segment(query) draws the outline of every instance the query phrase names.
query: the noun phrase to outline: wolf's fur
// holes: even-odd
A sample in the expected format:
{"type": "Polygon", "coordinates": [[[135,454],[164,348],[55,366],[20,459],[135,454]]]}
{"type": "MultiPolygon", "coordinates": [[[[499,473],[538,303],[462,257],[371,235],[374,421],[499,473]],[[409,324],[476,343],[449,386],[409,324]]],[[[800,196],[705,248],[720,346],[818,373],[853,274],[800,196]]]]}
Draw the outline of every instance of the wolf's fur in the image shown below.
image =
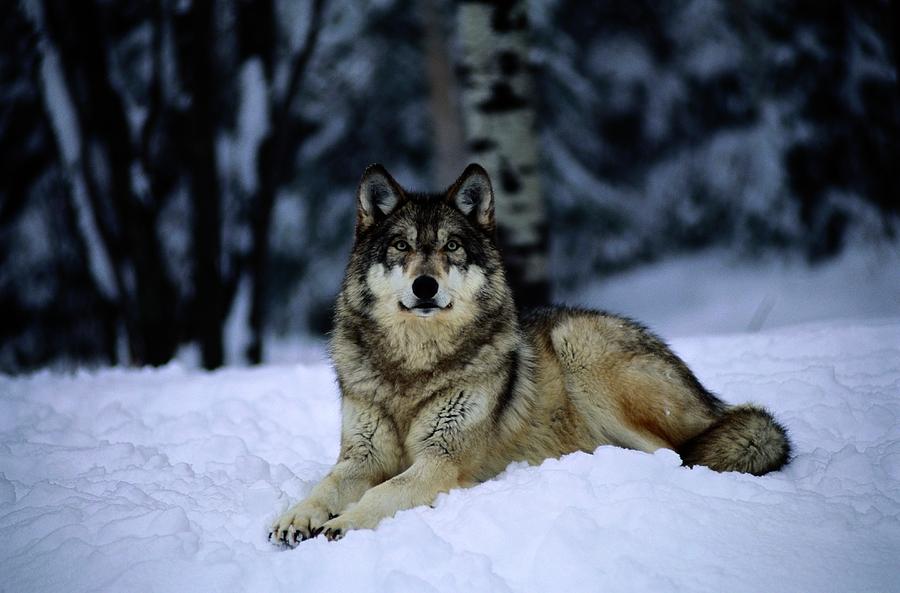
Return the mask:
{"type": "Polygon", "coordinates": [[[784,430],[766,410],[750,405],[728,406],[705,389],[686,366],[663,342],[635,322],[601,312],[562,308],[545,308],[518,317],[494,240],[493,195],[487,173],[472,164],[445,194],[430,195],[405,192],[380,165],[369,167],[359,187],[356,241],[337,304],[331,351],[342,396],[341,456],[329,474],[313,489],[309,497],[284,513],[274,524],[270,536],[288,545],[323,532],[332,539],[353,528],[372,528],[396,511],[432,502],[438,493],[490,479],[516,459],[533,463],[579,450],[589,452],[606,443],[650,452],[663,447],[679,451],[686,465],[701,464],[717,470],[762,474],[784,466],[791,450],[784,430]],[[423,274],[437,279],[438,290],[424,309],[411,286],[423,274]]]}

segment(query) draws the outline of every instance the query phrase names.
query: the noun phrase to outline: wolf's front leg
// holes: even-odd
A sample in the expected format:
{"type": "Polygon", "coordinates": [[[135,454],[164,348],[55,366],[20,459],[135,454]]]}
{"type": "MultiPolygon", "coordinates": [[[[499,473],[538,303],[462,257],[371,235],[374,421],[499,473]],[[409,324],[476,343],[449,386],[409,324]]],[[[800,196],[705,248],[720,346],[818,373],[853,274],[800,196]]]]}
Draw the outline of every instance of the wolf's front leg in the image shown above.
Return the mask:
{"type": "Polygon", "coordinates": [[[394,515],[397,511],[432,503],[438,494],[469,483],[462,483],[462,464],[476,464],[483,451],[475,443],[484,443],[485,420],[488,416],[490,399],[476,390],[457,388],[442,397],[436,398],[420,414],[410,427],[406,442],[413,443],[414,461],[406,471],[367,491],[356,505],[351,505],[339,516],[325,523],[323,533],[330,539],[339,539],[350,529],[373,528],[383,519],[394,515]]]}
{"type": "Polygon", "coordinates": [[[399,472],[401,451],[399,441],[391,423],[384,420],[377,409],[359,405],[345,398],[342,404],[343,424],[341,438],[341,451],[339,460],[326,477],[315,486],[307,498],[290,508],[273,523],[269,535],[270,541],[292,546],[321,532],[323,525],[331,518],[341,513],[350,504],[358,501],[368,489],[399,472]]]}
{"type": "Polygon", "coordinates": [[[382,519],[393,516],[397,511],[432,503],[439,493],[447,491],[460,485],[459,468],[447,458],[434,455],[428,455],[416,460],[406,471],[367,491],[356,505],[352,505],[342,514],[326,522],[323,526],[324,535],[332,540],[341,538],[350,529],[374,529],[382,519]]]}
{"type": "Polygon", "coordinates": [[[352,460],[344,460],[336,464],[325,478],[315,486],[308,497],[291,507],[278,518],[272,526],[269,535],[271,541],[293,546],[299,542],[317,535],[328,520],[339,513],[349,504],[358,500],[366,490],[376,483],[376,478],[369,469],[352,460]]]}

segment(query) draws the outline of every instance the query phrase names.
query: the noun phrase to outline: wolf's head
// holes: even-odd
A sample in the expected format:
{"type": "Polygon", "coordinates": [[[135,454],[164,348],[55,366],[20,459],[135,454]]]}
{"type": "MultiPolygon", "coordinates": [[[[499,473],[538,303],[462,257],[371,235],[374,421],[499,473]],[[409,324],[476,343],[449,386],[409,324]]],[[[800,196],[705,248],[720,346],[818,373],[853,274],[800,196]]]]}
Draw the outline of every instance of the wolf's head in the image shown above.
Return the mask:
{"type": "Polygon", "coordinates": [[[482,167],[472,163],[447,191],[436,194],[413,193],[402,188],[381,165],[372,165],[365,171],[357,192],[356,240],[339,302],[339,320],[342,308],[373,320],[385,329],[434,339],[436,331],[453,334],[474,323],[485,323],[500,311],[514,310],[495,239],[494,198],[490,178],[482,167]]]}

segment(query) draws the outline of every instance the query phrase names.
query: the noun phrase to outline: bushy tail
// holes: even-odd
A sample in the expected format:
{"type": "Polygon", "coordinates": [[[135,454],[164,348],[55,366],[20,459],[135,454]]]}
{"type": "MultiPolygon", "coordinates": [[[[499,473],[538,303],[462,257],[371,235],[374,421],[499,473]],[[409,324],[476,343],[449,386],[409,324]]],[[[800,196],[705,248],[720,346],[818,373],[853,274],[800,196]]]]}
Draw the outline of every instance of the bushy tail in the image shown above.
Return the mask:
{"type": "Polygon", "coordinates": [[[785,430],[767,410],[747,404],[728,408],[721,417],[706,430],[683,444],[678,450],[685,465],[703,465],[718,471],[736,471],[760,475],[779,469],[788,462],[792,450],[785,430]]]}

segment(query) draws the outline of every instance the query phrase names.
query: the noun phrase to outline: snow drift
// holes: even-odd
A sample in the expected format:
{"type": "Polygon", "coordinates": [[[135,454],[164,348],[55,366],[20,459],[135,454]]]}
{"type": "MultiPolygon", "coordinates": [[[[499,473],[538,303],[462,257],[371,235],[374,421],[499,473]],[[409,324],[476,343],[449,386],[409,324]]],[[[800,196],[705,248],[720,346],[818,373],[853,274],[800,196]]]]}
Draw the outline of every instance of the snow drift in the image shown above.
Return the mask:
{"type": "Polygon", "coordinates": [[[338,395],[329,365],[320,363],[202,373],[175,366],[153,371],[115,370],[69,375],[45,373],[0,382],[0,591],[343,591],[745,591],[900,591],[900,319],[825,323],[752,334],[678,339],[673,345],[707,386],[730,402],[753,401],[769,407],[790,430],[797,455],[785,470],[762,477],[682,468],[676,454],[664,449],[652,455],[604,446],[593,454],[577,453],[533,467],[515,464],[493,481],[440,496],[434,506],[402,512],[373,531],[352,532],[338,543],[317,539],[287,551],[270,546],[265,539],[270,520],[324,476],[338,449],[338,395]]]}

